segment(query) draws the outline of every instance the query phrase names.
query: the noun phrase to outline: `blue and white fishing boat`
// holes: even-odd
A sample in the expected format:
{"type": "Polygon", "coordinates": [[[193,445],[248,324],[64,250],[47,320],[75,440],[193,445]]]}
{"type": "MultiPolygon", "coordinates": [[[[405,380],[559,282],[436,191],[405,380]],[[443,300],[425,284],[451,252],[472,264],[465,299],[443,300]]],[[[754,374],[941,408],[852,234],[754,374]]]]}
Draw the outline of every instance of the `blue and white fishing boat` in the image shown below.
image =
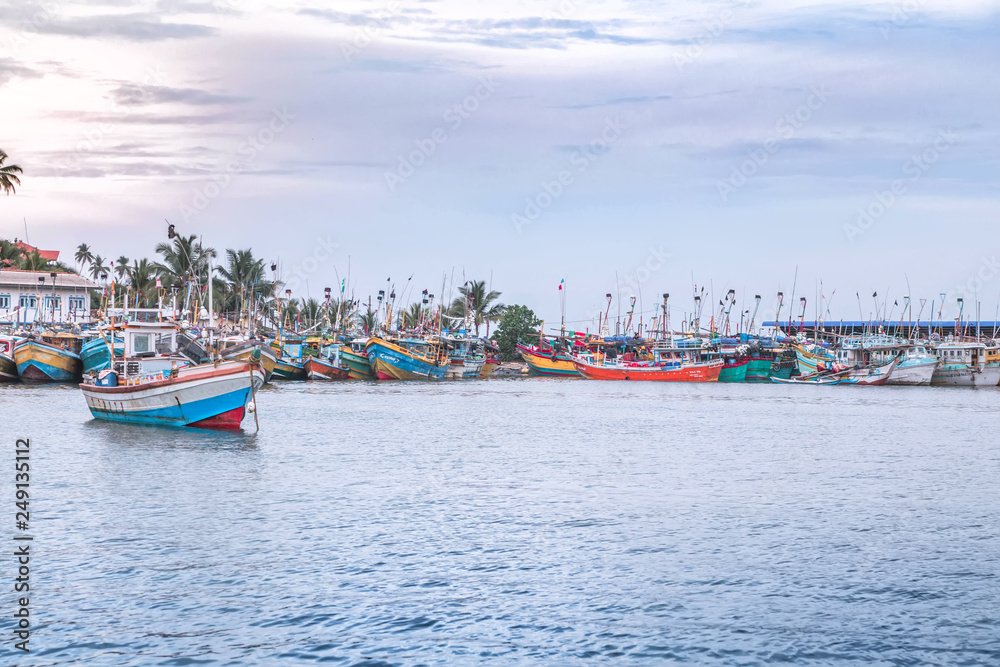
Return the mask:
{"type": "Polygon", "coordinates": [[[80,386],[92,415],[99,420],[137,424],[191,426],[221,428],[239,428],[249,403],[264,380],[263,366],[258,359],[219,361],[189,366],[184,358],[176,354],[177,327],[165,324],[132,323],[124,326],[125,358],[112,357],[112,368],[90,377],[80,386]]]}
{"type": "Polygon", "coordinates": [[[482,347],[482,341],[477,338],[465,336],[463,331],[459,335],[451,336],[446,335],[442,338],[448,346],[449,365],[445,373],[445,379],[464,379],[479,378],[486,360],[482,347]]]}
{"type": "Polygon", "coordinates": [[[888,380],[887,384],[906,385],[930,385],[935,371],[940,364],[940,360],[936,356],[929,352],[925,346],[917,344],[907,344],[902,347],[900,362],[888,380]]]}
{"type": "MultiPolygon", "coordinates": [[[[84,375],[95,374],[111,368],[112,350],[109,341],[99,335],[83,345],[80,354],[82,365],[82,371],[84,375]]],[[[124,354],[124,341],[120,338],[115,338],[113,346],[114,355],[120,357],[124,354]]]]}

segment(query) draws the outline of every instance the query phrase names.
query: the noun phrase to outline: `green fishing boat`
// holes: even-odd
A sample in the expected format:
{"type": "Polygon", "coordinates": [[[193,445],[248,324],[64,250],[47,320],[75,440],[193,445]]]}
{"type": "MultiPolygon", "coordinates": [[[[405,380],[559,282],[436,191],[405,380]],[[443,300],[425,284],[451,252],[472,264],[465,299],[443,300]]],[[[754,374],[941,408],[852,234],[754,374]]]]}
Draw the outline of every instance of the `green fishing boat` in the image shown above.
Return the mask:
{"type": "Polygon", "coordinates": [[[729,382],[734,383],[745,382],[746,377],[749,365],[749,360],[745,358],[725,358],[725,363],[722,368],[717,382],[729,382]]]}
{"type": "Polygon", "coordinates": [[[745,377],[745,382],[768,382],[773,364],[773,360],[769,355],[763,354],[750,358],[745,377]]]}
{"type": "Polygon", "coordinates": [[[348,370],[350,379],[356,379],[375,380],[376,377],[369,361],[366,350],[367,338],[352,341],[341,348],[341,361],[348,370]]]}

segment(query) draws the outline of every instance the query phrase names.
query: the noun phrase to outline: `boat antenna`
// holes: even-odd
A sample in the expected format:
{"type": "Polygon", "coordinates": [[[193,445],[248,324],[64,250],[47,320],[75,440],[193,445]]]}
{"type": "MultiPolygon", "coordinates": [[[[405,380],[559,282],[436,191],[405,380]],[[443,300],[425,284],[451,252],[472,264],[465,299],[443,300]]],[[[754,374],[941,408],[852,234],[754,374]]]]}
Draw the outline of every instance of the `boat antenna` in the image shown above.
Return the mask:
{"type": "Polygon", "coordinates": [[[755,297],[755,307],[748,326],[747,331],[748,334],[753,335],[754,325],[757,312],[758,312],[761,301],[762,296],[758,293],[755,297]]]}
{"type": "Polygon", "coordinates": [[[788,327],[790,332],[792,324],[793,311],[792,310],[792,305],[794,302],[796,286],[797,286],[797,276],[798,266],[796,265],[793,281],[793,286],[790,297],[790,303],[789,318],[788,327]]]}

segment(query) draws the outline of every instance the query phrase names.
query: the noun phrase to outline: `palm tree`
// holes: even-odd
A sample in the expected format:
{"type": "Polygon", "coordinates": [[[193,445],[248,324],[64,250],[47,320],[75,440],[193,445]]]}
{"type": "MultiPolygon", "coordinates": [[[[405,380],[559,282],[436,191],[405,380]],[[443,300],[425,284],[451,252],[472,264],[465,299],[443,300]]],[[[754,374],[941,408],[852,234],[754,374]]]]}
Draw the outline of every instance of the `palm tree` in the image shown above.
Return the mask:
{"type": "Polygon", "coordinates": [[[120,280],[129,273],[129,258],[123,255],[116,259],[114,271],[120,280]]]}
{"type": "Polygon", "coordinates": [[[39,251],[36,249],[29,253],[22,255],[20,262],[18,264],[19,269],[27,271],[44,271],[49,269],[49,261],[41,256],[39,251]]]}
{"type": "Polygon", "coordinates": [[[105,261],[103,257],[99,255],[95,255],[90,263],[89,274],[95,280],[100,279],[102,275],[106,275],[108,272],[108,268],[104,265],[105,261]]]}
{"type": "Polygon", "coordinates": [[[496,291],[486,292],[486,281],[470,281],[458,289],[462,297],[457,297],[453,302],[449,310],[452,317],[465,317],[472,314],[475,328],[475,335],[479,337],[479,328],[481,324],[486,323],[488,336],[490,322],[499,320],[503,313],[505,306],[499,303],[495,303],[502,293],[496,291]]]}
{"type": "Polygon", "coordinates": [[[23,256],[23,251],[18,245],[6,240],[0,240],[0,266],[17,266],[20,262],[23,256]]]}
{"type": "Polygon", "coordinates": [[[251,249],[239,250],[226,249],[226,265],[216,267],[216,271],[224,280],[223,285],[223,294],[232,297],[225,302],[225,309],[238,311],[241,320],[245,308],[251,308],[251,301],[259,294],[269,295],[273,290],[273,283],[267,280],[264,259],[254,259],[251,249]]]}
{"type": "Polygon", "coordinates": [[[159,243],[154,251],[162,257],[162,261],[154,264],[153,268],[164,281],[172,284],[190,282],[200,285],[208,285],[208,259],[216,257],[216,251],[211,248],[203,248],[196,235],[185,237],[177,235],[173,238],[172,243],[159,243]]]}
{"type": "Polygon", "coordinates": [[[320,302],[312,298],[308,298],[302,305],[300,312],[303,325],[307,328],[311,328],[320,322],[324,317],[324,307],[320,302]]]}
{"type": "Polygon", "coordinates": [[[374,333],[377,317],[376,311],[374,311],[368,306],[367,312],[358,316],[358,322],[359,326],[366,334],[370,334],[374,333]]]}
{"type": "Polygon", "coordinates": [[[92,251],[86,243],[81,243],[77,248],[75,255],[74,254],[75,261],[80,267],[81,271],[87,267],[94,258],[92,251]]]}
{"type": "Polygon", "coordinates": [[[132,293],[137,298],[140,305],[149,305],[152,301],[152,297],[155,292],[156,279],[154,270],[146,258],[140,260],[134,261],[131,267],[125,265],[125,274],[128,278],[132,293]]]}
{"type": "Polygon", "coordinates": [[[423,309],[422,303],[418,301],[411,304],[409,308],[404,313],[404,328],[411,329],[415,328],[419,325],[423,309]]]}
{"type": "Polygon", "coordinates": [[[23,173],[22,168],[16,165],[9,165],[3,166],[8,156],[3,150],[0,150],[0,188],[8,195],[15,192],[15,186],[20,186],[20,179],[14,174],[19,174],[23,173]]]}
{"type": "Polygon", "coordinates": [[[296,323],[297,317],[300,311],[299,306],[299,301],[296,299],[287,299],[281,302],[281,321],[286,324],[292,326],[293,330],[296,329],[296,323]]]}

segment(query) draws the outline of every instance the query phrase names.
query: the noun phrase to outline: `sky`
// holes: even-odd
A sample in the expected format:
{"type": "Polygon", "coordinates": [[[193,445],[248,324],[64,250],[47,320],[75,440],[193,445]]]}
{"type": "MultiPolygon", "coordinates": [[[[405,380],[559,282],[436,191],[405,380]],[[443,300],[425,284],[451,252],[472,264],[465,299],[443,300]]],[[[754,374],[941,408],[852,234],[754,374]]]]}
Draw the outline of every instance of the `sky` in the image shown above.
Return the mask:
{"type": "Polygon", "coordinates": [[[1000,2],[911,0],[893,2],[601,1],[344,0],[340,2],[241,0],[11,2],[0,5],[0,147],[25,171],[17,194],[0,198],[0,234],[62,251],[67,260],[82,241],[104,257],[151,257],[169,222],[218,249],[247,247],[279,268],[297,296],[316,296],[350,276],[349,290],[362,300],[393,284],[402,301],[417,300],[420,290],[447,296],[466,280],[486,280],[505,302],[529,305],[550,326],[562,317],[559,284],[564,280],[565,318],[571,327],[592,330],[610,292],[625,311],[632,295],[647,319],[667,292],[674,318],[691,311],[695,288],[712,304],[734,289],[739,311],[762,297],[758,320],[774,315],[777,291],[785,292],[783,317],[805,295],[807,317],[866,319],[884,302],[897,318],[908,294],[915,314],[945,293],[944,318],[958,314],[957,297],[964,297],[966,320],[980,301],[983,319],[993,319],[1000,297],[1000,128],[1000,2]]]}

